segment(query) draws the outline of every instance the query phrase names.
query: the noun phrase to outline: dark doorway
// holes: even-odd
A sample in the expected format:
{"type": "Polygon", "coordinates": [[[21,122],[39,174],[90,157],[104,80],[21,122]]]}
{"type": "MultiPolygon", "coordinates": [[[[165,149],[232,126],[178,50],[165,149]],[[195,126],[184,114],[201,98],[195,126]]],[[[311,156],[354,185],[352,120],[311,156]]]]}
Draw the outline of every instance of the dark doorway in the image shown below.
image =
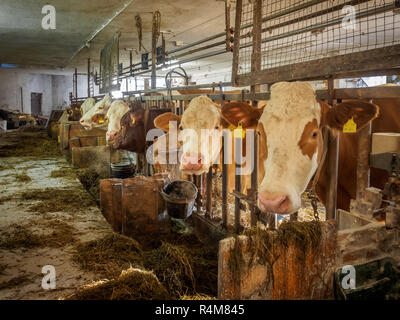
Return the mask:
{"type": "Polygon", "coordinates": [[[42,113],[42,93],[33,93],[32,91],[31,96],[31,114],[34,115],[41,115],[42,113]]]}

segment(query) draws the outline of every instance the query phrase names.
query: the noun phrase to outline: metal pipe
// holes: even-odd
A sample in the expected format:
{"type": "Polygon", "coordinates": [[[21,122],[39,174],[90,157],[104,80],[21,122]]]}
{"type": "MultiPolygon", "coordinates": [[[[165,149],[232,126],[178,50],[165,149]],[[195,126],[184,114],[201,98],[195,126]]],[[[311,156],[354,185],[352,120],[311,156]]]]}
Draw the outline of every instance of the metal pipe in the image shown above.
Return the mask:
{"type": "Polygon", "coordinates": [[[225,31],[220,33],[219,33],[201,40],[197,41],[182,47],[169,51],[166,52],[167,55],[181,51],[192,47],[215,39],[220,37],[225,36],[225,31]]]}
{"type": "MultiPolygon", "coordinates": [[[[242,141],[241,137],[236,138],[235,136],[234,140],[235,148],[235,191],[239,193],[241,192],[241,174],[240,176],[241,168],[240,161],[242,158],[242,141]]],[[[238,234],[240,231],[240,205],[241,203],[239,198],[235,196],[235,203],[234,216],[235,220],[234,224],[235,232],[238,234]]]]}

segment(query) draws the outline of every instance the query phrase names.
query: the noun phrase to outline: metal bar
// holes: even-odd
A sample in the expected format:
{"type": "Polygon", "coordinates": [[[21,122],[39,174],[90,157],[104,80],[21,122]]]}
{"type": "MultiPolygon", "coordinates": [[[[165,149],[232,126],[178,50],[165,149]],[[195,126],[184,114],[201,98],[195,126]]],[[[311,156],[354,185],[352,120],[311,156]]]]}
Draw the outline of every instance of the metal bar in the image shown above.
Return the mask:
{"type": "Polygon", "coordinates": [[[207,174],[206,181],[206,204],[206,216],[207,218],[211,218],[212,202],[212,165],[211,165],[207,174]]]}
{"type": "MultiPolygon", "coordinates": [[[[241,174],[240,176],[241,168],[241,164],[240,164],[242,157],[242,141],[241,137],[236,138],[235,136],[234,140],[235,148],[235,191],[240,193],[241,191],[241,174]]],[[[241,202],[239,197],[235,197],[235,207],[234,212],[235,216],[234,225],[235,232],[238,234],[240,231],[240,206],[241,202]]]]}
{"type": "Polygon", "coordinates": [[[166,54],[169,55],[192,47],[209,41],[212,40],[216,39],[220,37],[225,36],[225,31],[220,33],[219,33],[209,37],[203,39],[181,47],[173,50],[167,51],[166,54]]]}
{"type": "Polygon", "coordinates": [[[90,64],[91,66],[90,61],[92,59],[88,58],[88,62],[87,75],[87,83],[88,89],[87,87],[88,96],[89,98],[91,94],[90,91],[90,64]]]}
{"type": "Polygon", "coordinates": [[[364,199],[365,189],[369,187],[370,181],[369,155],[371,147],[371,138],[372,126],[371,121],[367,126],[361,129],[357,132],[358,138],[357,166],[357,183],[356,199],[360,200],[364,199]]]}
{"type": "Polygon", "coordinates": [[[227,160],[228,154],[228,143],[227,138],[226,131],[223,131],[222,141],[223,145],[222,160],[223,158],[222,169],[222,226],[225,228],[229,227],[228,226],[227,213],[227,200],[228,192],[227,188],[228,180],[228,158],[227,160]]]}

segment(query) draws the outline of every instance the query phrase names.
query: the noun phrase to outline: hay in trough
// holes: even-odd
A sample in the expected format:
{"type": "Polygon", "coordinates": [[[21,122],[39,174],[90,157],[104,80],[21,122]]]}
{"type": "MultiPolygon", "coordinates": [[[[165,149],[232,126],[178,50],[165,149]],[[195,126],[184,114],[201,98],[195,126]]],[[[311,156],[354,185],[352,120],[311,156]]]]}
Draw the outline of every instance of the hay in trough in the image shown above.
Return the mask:
{"type": "Polygon", "coordinates": [[[73,260],[79,264],[82,269],[89,270],[104,277],[116,277],[125,269],[131,266],[142,266],[143,254],[142,249],[139,243],[134,239],[114,233],[100,239],[77,245],[76,252],[73,257],[73,260]]]}
{"type": "Polygon", "coordinates": [[[101,280],[85,286],[73,294],[67,297],[68,300],[153,300],[171,299],[166,289],[152,272],[135,268],[131,268],[122,271],[119,277],[111,280],[101,280]]]}
{"type": "Polygon", "coordinates": [[[171,298],[194,297],[201,295],[207,297],[215,297],[217,293],[217,250],[204,245],[195,236],[185,236],[181,237],[171,236],[157,246],[152,241],[150,246],[146,239],[142,238],[139,243],[135,240],[115,233],[101,239],[78,245],[74,259],[82,269],[89,270],[108,278],[115,278],[125,269],[131,266],[145,270],[152,271],[157,278],[166,289],[171,298]]]}
{"type": "Polygon", "coordinates": [[[82,208],[87,207],[93,206],[96,204],[93,201],[86,193],[76,189],[70,188],[46,188],[45,190],[41,189],[26,191],[21,194],[21,199],[26,200],[30,200],[41,201],[31,205],[28,209],[32,212],[37,212],[41,213],[66,211],[73,212],[79,212],[82,208]]]}
{"type": "Polygon", "coordinates": [[[76,171],[76,175],[84,187],[94,199],[98,202],[99,202],[100,198],[100,179],[102,178],[94,169],[90,169],[84,168],[86,169],[79,169],[76,171]]]}

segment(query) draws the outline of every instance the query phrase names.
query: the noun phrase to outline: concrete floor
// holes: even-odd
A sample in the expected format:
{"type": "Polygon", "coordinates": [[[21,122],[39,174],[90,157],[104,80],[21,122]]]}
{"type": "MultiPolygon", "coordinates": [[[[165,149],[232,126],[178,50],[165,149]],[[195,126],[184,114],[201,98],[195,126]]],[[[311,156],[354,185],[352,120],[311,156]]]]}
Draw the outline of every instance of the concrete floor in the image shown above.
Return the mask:
{"type": "MultiPolygon", "coordinates": [[[[0,158],[1,167],[13,167],[13,169],[0,170],[0,198],[6,199],[2,204],[0,200],[0,247],[6,233],[13,232],[18,232],[18,226],[23,226],[33,233],[50,233],[54,231],[51,225],[61,221],[71,226],[71,231],[76,243],[97,239],[111,232],[109,226],[96,206],[81,209],[78,213],[66,212],[45,213],[31,212],[27,209],[36,201],[28,200],[20,200],[19,195],[23,192],[35,189],[58,188],[74,188],[86,193],[78,179],[72,179],[67,177],[55,178],[49,177],[52,171],[69,166],[65,159],[60,157],[33,160],[11,157],[9,158],[0,158]],[[17,182],[14,176],[19,174],[26,174],[31,178],[31,182],[17,182]],[[43,228],[43,221],[49,222],[47,228],[43,228]]],[[[0,299],[57,299],[71,293],[84,284],[89,283],[96,278],[95,274],[81,270],[77,264],[72,261],[74,250],[74,245],[69,244],[59,247],[41,247],[29,248],[19,247],[11,249],[0,249],[0,299]],[[41,287],[43,275],[41,268],[46,265],[54,265],[56,272],[56,290],[45,290],[41,287]],[[4,287],[11,280],[17,284],[4,287]]]]}

